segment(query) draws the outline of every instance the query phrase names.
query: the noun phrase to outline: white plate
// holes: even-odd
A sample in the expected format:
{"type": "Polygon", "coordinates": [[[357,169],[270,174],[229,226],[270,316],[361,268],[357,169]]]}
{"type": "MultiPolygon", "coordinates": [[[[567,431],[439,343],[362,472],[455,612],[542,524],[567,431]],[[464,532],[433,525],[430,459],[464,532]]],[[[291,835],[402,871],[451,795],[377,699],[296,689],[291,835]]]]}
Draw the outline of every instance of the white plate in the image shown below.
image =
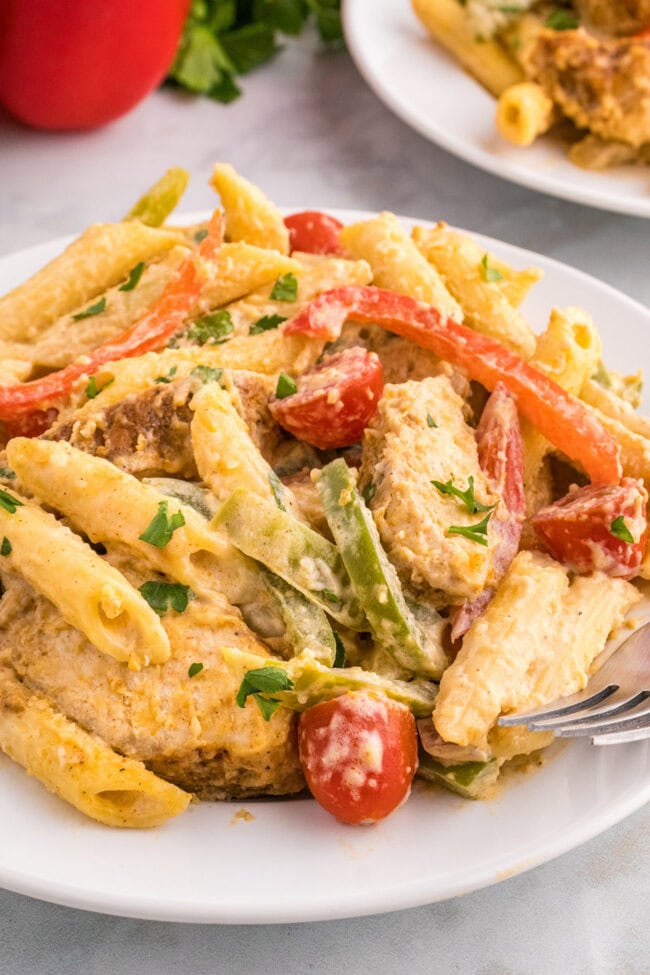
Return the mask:
{"type": "Polygon", "coordinates": [[[498,134],[494,126],[495,100],[438,45],[431,40],[411,9],[410,0],[344,0],[343,17],[347,44],[361,74],[379,97],[409,125],[440,146],[481,168],[519,184],[579,203],[632,215],[650,217],[650,169],[646,166],[621,166],[602,173],[584,171],[571,164],[566,157],[567,147],[559,138],[549,135],[539,139],[531,148],[519,148],[509,145],[498,134]]]}
{"type": "MultiPolygon", "coordinates": [[[[142,918],[192,922],[253,923],[323,920],[405,908],[467,893],[538,865],[591,838],[642,806],[650,797],[650,741],[599,750],[584,742],[571,742],[535,774],[514,778],[494,801],[474,804],[418,783],[409,802],[391,818],[376,827],[356,828],[340,825],[310,800],[202,804],[155,831],[120,831],[95,824],[51,795],[4,756],[0,761],[0,885],[14,891],[74,907],[142,918]],[[247,808],[255,819],[232,821],[240,808],[247,808]]],[[[477,235],[486,248],[520,268],[533,263],[545,269],[545,280],[537,286],[525,309],[534,325],[541,328],[552,304],[579,303],[594,313],[602,333],[608,362],[614,367],[634,369],[650,363],[647,343],[650,315],[630,299],[582,273],[542,257],[477,235]]],[[[0,294],[50,259],[68,241],[56,241],[0,259],[0,294]]],[[[338,212],[344,223],[365,214],[338,212]]]]}

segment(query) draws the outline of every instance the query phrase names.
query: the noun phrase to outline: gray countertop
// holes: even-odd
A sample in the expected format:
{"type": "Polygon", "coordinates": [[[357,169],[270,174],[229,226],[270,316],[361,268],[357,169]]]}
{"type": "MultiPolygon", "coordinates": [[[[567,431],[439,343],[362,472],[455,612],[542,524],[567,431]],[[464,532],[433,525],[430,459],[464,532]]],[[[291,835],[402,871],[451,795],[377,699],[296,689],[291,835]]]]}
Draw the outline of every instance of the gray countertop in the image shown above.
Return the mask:
{"type": "MultiPolygon", "coordinates": [[[[441,219],[536,250],[583,269],[650,305],[649,222],[584,208],[523,189],[476,170],[425,141],[389,113],[364,84],[345,53],[321,52],[309,37],[292,45],[271,65],[245,80],[245,97],[227,108],[165,91],[154,94],[126,118],[102,130],[85,134],[52,135],[26,130],[0,115],[0,254],[79,230],[90,222],[118,218],[145,187],[169,165],[186,166],[194,177],[183,206],[188,210],[209,208],[213,196],[206,184],[214,160],[229,160],[280,204],[390,210],[429,219],[441,219]]],[[[580,848],[535,870],[464,898],[385,916],[315,924],[250,928],[148,923],[87,914],[0,891],[0,972],[4,975],[70,975],[208,973],[402,972],[477,975],[642,975],[650,970],[650,930],[648,926],[650,812],[647,808],[580,848]]]]}

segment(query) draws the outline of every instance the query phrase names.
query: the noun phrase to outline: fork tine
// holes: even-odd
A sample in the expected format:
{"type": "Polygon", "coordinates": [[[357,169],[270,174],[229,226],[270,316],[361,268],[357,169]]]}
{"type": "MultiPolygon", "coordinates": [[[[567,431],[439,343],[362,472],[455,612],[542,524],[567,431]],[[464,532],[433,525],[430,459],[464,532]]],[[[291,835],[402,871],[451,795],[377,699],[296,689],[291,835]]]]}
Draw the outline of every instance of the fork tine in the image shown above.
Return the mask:
{"type": "Polygon", "coordinates": [[[650,738],[650,722],[649,724],[625,731],[616,732],[612,732],[592,737],[591,743],[598,746],[609,745],[615,745],[644,740],[650,738]]]}
{"type": "Polygon", "coordinates": [[[550,708],[546,707],[526,712],[519,712],[499,717],[497,722],[499,726],[505,727],[523,724],[528,726],[533,721],[540,719],[553,718],[576,713],[596,705],[618,690],[618,685],[610,684],[593,694],[586,697],[584,691],[562,699],[565,703],[560,706],[550,708]]]}
{"type": "Polygon", "coordinates": [[[617,694],[608,699],[609,703],[602,707],[597,706],[589,709],[586,713],[575,718],[572,717],[568,719],[564,716],[531,721],[527,726],[532,730],[552,730],[556,728],[603,723],[606,719],[613,718],[629,711],[650,696],[650,692],[641,691],[622,699],[617,694]]]}
{"type": "Polygon", "coordinates": [[[632,730],[638,727],[644,727],[650,724],[650,701],[640,708],[636,708],[623,714],[622,715],[588,723],[568,725],[558,729],[554,729],[554,733],[559,737],[597,736],[609,732],[632,730]]]}

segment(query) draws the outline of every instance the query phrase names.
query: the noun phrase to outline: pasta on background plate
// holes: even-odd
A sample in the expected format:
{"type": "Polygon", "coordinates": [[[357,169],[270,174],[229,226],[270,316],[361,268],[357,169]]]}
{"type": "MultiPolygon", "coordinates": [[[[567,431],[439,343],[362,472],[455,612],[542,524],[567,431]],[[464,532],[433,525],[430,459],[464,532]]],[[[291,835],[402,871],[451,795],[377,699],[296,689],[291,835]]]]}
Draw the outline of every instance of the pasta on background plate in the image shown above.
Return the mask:
{"type": "MultiPolygon", "coordinates": [[[[469,798],[488,798],[505,764],[549,746],[553,735],[496,727],[499,715],[549,701],[584,687],[608,640],[642,596],[633,579],[650,576],[646,551],[650,422],[637,414],[641,377],[623,377],[605,368],[597,326],[579,307],[553,308],[541,336],[532,331],[520,306],[541,274],[535,267],[514,269],[445,223],[408,230],[389,212],[344,226],[317,211],[284,217],[270,199],[227,164],[216,165],[212,182],[222,202],[209,221],[192,227],[174,226],[171,215],[187,178],[173,169],[145,194],[122,221],[90,227],[49,264],[0,299],[0,416],[3,444],[0,475],[0,749],[81,813],[112,826],[149,827],[181,813],[190,800],[294,795],[309,787],[325,806],[350,823],[379,819],[407,796],[417,764],[421,775],[469,798]],[[348,790],[346,811],[322,798],[324,782],[348,790]]],[[[503,86],[519,79],[503,62],[503,86]]],[[[496,40],[480,51],[499,60],[496,40]]]]}

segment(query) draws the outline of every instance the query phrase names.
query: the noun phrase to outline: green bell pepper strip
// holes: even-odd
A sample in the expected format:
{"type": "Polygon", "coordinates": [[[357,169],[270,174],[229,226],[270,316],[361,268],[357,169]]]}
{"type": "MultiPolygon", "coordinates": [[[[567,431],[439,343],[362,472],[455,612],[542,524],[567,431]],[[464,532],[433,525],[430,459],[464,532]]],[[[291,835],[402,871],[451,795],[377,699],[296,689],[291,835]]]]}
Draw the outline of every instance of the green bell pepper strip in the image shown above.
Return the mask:
{"type": "Polygon", "coordinates": [[[286,638],[292,646],[295,657],[306,651],[322,664],[331,667],[334,663],[336,652],[335,638],[326,616],[322,609],[278,576],[267,570],[263,572],[266,583],[276,601],[286,628],[286,638]]]}
{"type": "Polygon", "coordinates": [[[222,649],[223,659],[231,669],[241,672],[242,680],[247,671],[276,665],[286,671],[294,684],[290,690],[276,692],[268,697],[279,702],[291,710],[303,711],[321,702],[333,699],[349,692],[363,690],[383,694],[392,700],[406,705],[416,717],[430,717],[438,690],[436,685],[428,681],[416,680],[410,682],[385,678],[357,667],[345,668],[329,668],[318,662],[312,655],[305,653],[286,662],[249,653],[228,647],[222,649]]]}
{"type": "Polygon", "coordinates": [[[189,173],[181,168],[175,167],[170,169],[140,197],[126,215],[125,220],[137,219],[148,226],[155,227],[162,226],[167,218],[176,207],[186,188],[189,178],[189,173]]]}
{"type": "Polygon", "coordinates": [[[237,489],[223,505],[211,523],[212,528],[225,531],[232,544],[247,555],[261,563],[343,625],[354,630],[368,629],[368,624],[351,586],[350,580],[338,550],[329,541],[270,502],[245,489],[237,489]]]}
{"type": "Polygon", "coordinates": [[[465,798],[474,799],[486,798],[490,793],[498,777],[500,765],[498,761],[494,758],[484,762],[469,762],[454,766],[445,766],[420,749],[418,770],[417,774],[424,779],[441,785],[465,798]]]}
{"type": "Polygon", "coordinates": [[[340,457],[321,470],[316,483],[327,521],[352,582],[352,586],[367,617],[376,640],[389,652],[399,666],[414,673],[432,678],[439,678],[448,663],[439,637],[444,624],[436,614],[436,624],[427,637],[405,600],[396,571],[382,547],[378,531],[371,514],[357,488],[355,475],[340,457]]]}

